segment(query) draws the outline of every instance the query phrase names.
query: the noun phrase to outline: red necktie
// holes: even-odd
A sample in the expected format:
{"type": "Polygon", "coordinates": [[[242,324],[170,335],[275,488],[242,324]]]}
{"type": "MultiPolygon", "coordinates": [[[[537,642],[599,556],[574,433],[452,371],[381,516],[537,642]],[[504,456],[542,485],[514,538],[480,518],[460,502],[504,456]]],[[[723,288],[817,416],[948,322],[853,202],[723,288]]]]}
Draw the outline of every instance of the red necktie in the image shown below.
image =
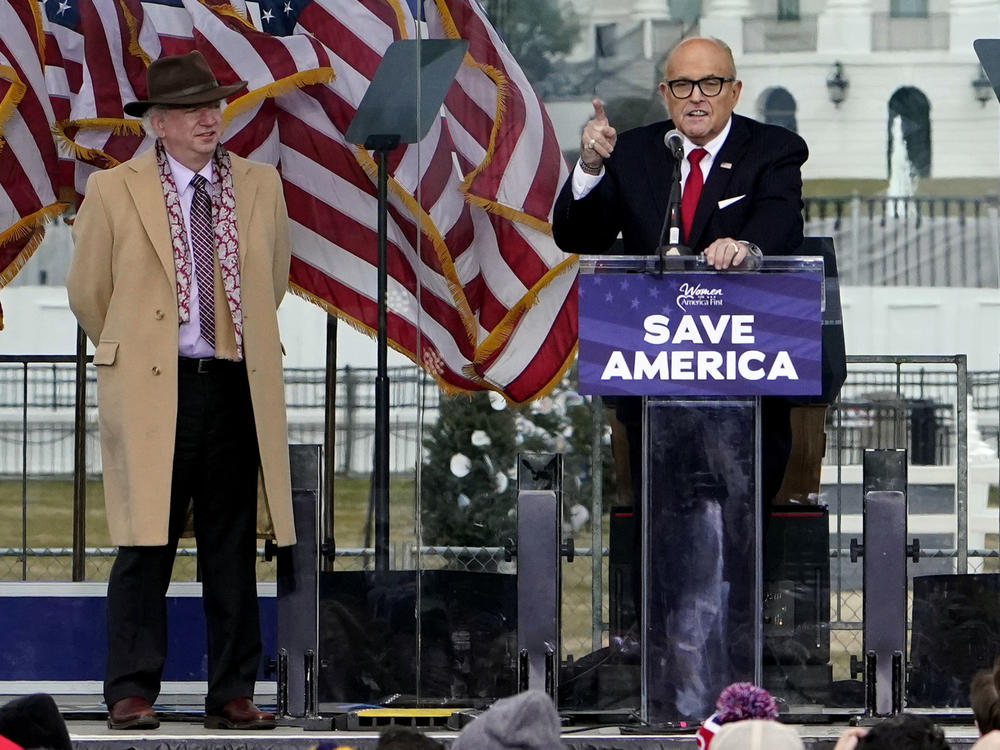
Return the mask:
{"type": "Polygon", "coordinates": [[[212,229],[212,202],[207,190],[208,182],[202,175],[196,174],[191,181],[194,187],[194,195],[192,201],[190,215],[190,233],[199,298],[200,330],[202,338],[211,345],[215,346],[214,301],[214,235],[212,229]]]}
{"type": "Polygon", "coordinates": [[[702,171],[699,164],[701,160],[708,152],[702,148],[696,148],[690,152],[687,158],[691,167],[683,188],[681,204],[681,215],[685,241],[689,240],[693,220],[704,181],[702,171]]]}

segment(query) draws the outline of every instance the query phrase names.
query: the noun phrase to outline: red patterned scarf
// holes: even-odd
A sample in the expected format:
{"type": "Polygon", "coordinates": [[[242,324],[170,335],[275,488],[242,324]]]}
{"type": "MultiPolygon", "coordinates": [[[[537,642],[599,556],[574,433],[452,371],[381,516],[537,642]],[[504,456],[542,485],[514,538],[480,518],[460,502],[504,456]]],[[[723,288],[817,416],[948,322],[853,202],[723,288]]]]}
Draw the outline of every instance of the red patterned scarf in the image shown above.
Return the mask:
{"type": "MultiPolygon", "coordinates": [[[[228,151],[219,143],[213,157],[213,218],[215,246],[224,289],[226,294],[235,332],[237,359],[243,359],[242,315],[236,208],[230,157],[228,151]]],[[[155,146],[158,168],[167,208],[176,273],[179,322],[184,323],[190,321],[192,264],[184,218],[178,191],[173,179],[163,144],[157,139],[155,146]]]]}

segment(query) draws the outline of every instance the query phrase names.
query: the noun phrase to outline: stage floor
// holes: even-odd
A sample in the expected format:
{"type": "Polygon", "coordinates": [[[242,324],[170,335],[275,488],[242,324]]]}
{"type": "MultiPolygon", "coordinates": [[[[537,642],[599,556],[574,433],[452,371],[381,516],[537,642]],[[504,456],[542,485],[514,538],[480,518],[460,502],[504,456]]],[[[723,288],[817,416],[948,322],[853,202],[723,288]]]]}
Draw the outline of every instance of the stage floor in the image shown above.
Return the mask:
{"type": "MultiPolygon", "coordinates": [[[[298,727],[279,727],[273,730],[254,732],[227,732],[206,730],[194,721],[166,721],[156,730],[132,733],[109,730],[102,721],[70,719],[68,725],[75,750],[145,750],[224,750],[229,747],[250,750],[307,750],[321,744],[327,750],[342,746],[363,750],[374,750],[379,735],[375,732],[306,731],[298,727]]],[[[692,735],[623,735],[617,727],[568,727],[562,738],[566,747],[581,750],[691,750],[696,746],[692,735]]],[[[797,725],[807,750],[827,750],[833,747],[844,726],[826,726],[820,727],[797,725]]],[[[975,728],[971,725],[944,727],[952,748],[970,748],[977,738],[975,728]]],[[[449,746],[456,736],[456,732],[430,731],[429,735],[449,746]]]]}
{"type": "MultiPolygon", "coordinates": [[[[112,731],[106,725],[105,709],[98,696],[53,695],[64,715],[75,750],[258,750],[311,750],[319,746],[324,750],[345,746],[354,750],[375,750],[378,739],[378,731],[335,730],[332,718],[328,715],[308,729],[301,726],[302,720],[293,719],[272,730],[251,732],[239,731],[205,730],[197,701],[193,696],[171,696],[156,706],[161,718],[161,726],[155,730],[136,732],[112,731]]],[[[596,725],[577,716],[576,722],[565,725],[562,737],[565,747],[575,750],[692,750],[697,747],[692,732],[669,734],[645,732],[638,726],[596,725]]],[[[812,715],[808,723],[795,723],[791,716],[784,721],[800,732],[807,750],[832,750],[837,738],[848,724],[848,715],[824,716],[812,715]]],[[[914,711],[928,714],[943,727],[952,749],[968,749],[978,738],[970,713],[946,715],[928,711],[914,711]]],[[[449,747],[457,732],[433,729],[427,733],[449,747]]],[[[273,709],[273,696],[260,695],[259,703],[273,709]]],[[[1,705],[17,695],[0,695],[1,705]]]]}
{"type": "MultiPolygon", "coordinates": [[[[155,750],[288,750],[311,750],[319,746],[324,750],[345,746],[357,750],[374,750],[378,740],[378,731],[335,731],[332,718],[326,717],[308,729],[291,721],[272,730],[249,732],[206,730],[201,724],[201,715],[187,708],[177,711],[161,711],[161,726],[155,730],[140,732],[122,732],[108,729],[103,716],[93,711],[66,714],[67,724],[75,750],[155,750]]],[[[565,725],[562,737],[565,747],[580,750],[690,750],[696,746],[692,732],[672,734],[644,732],[637,726],[596,725],[581,723],[565,725]]],[[[848,721],[838,717],[833,723],[790,724],[799,732],[807,750],[831,750],[848,721]]],[[[954,750],[969,748],[979,737],[971,720],[956,724],[951,716],[949,721],[940,722],[954,750]]],[[[449,747],[457,732],[433,729],[428,734],[449,747]]]]}

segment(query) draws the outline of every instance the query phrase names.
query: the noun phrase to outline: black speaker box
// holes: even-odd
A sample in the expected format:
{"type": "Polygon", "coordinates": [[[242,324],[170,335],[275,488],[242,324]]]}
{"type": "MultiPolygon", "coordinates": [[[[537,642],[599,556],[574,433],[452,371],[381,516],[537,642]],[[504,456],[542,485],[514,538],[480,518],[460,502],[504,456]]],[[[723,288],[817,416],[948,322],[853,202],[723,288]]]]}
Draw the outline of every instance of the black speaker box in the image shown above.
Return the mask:
{"type": "Polygon", "coordinates": [[[948,574],[913,576],[912,629],[910,643],[910,672],[907,682],[907,705],[917,707],[952,707],[969,705],[969,687],[972,678],[977,671],[990,669],[1000,649],[1000,574],[948,574]]]}
{"type": "Polygon", "coordinates": [[[828,511],[826,507],[797,505],[777,506],[771,506],[764,547],[764,602],[763,606],[764,664],[790,666],[828,664],[830,656],[830,583],[828,511]]]}
{"type": "Polygon", "coordinates": [[[638,553],[638,537],[635,526],[636,520],[631,506],[613,506],[610,513],[609,568],[609,611],[610,621],[609,628],[611,637],[620,637],[633,630],[637,636],[637,616],[633,591],[633,577],[638,567],[633,568],[633,559],[638,553]]]}

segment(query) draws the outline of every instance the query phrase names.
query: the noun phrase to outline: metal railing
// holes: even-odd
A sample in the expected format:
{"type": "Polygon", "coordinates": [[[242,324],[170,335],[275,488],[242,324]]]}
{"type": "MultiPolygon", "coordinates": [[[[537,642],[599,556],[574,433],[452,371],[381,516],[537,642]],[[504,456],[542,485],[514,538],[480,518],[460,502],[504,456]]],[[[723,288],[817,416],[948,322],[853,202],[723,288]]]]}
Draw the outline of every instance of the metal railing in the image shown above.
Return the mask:
{"type": "Polygon", "coordinates": [[[804,202],[805,235],[810,236],[832,236],[837,250],[838,269],[841,285],[882,286],[936,286],[997,288],[1000,284],[1000,199],[994,195],[982,197],[863,197],[856,194],[851,196],[806,198],[804,202]]]}

